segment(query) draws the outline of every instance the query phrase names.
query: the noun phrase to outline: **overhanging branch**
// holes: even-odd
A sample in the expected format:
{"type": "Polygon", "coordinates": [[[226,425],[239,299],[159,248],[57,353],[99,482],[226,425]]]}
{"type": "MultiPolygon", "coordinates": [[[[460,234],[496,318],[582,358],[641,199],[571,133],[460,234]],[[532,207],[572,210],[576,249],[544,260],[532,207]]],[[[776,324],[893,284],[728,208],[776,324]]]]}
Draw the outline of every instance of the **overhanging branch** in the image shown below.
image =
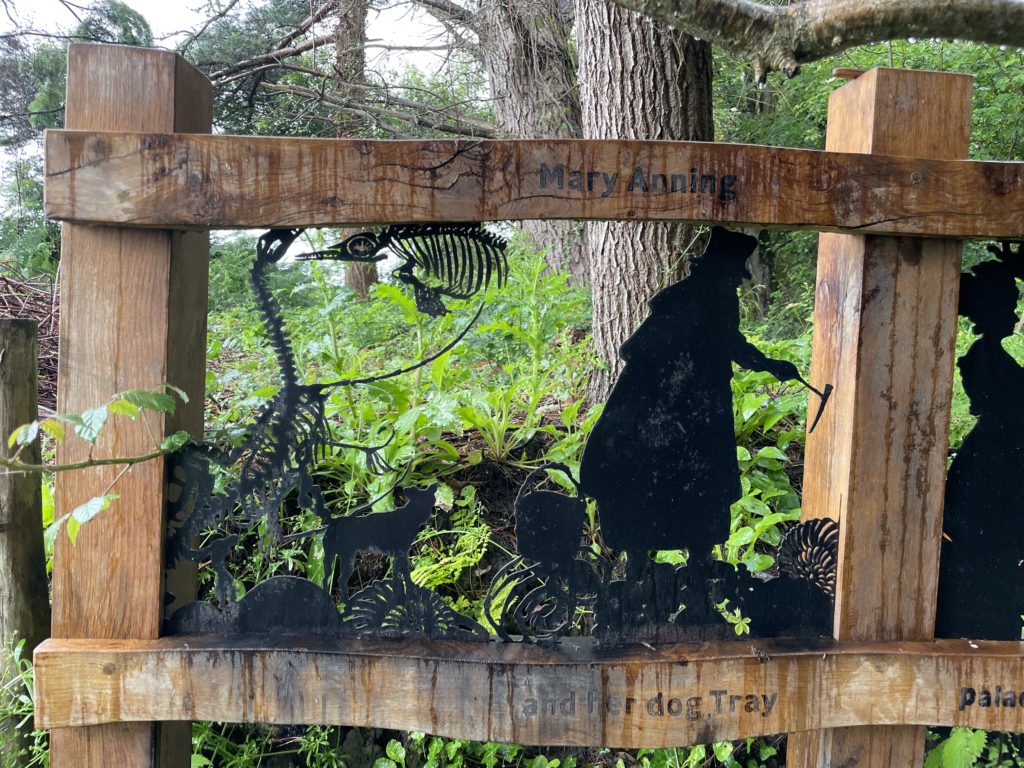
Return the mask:
{"type": "Polygon", "coordinates": [[[341,109],[356,112],[375,118],[392,119],[453,135],[481,138],[493,138],[495,134],[493,126],[470,119],[452,119],[433,114],[430,109],[410,101],[391,98],[388,102],[396,104],[400,101],[408,111],[403,111],[371,103],[339,99],[335,95],[291,84],[281,84],[261,82],[261,87],[274,92],[287,93],[304,98],[330,104],[341,109]]]}
{"type": "Polygon", "coordinates": [[[333,35],[320,35],[304,42],[287,48],[279,48],[271,52],[246,60],[236,63],[209,75],[210,80],[217,84],[234,78],[237,74],[261,68],[269,64],[278,64],[285,59],[296,56],[314,48],[333,42],[333,35]]]}
{"type": "Polygon", "coordinates": [[[781,71],[791,77],[799,71],[800,64],[821,59],[859,45],[909,37],[957,39],[1016,47],[1024,46],[1024,0],[806,0],[787,6],[772,6],[741,0],[613,0],[618,4],[646,15],[753,61],[761,80],[771,71],[781,71]]]}

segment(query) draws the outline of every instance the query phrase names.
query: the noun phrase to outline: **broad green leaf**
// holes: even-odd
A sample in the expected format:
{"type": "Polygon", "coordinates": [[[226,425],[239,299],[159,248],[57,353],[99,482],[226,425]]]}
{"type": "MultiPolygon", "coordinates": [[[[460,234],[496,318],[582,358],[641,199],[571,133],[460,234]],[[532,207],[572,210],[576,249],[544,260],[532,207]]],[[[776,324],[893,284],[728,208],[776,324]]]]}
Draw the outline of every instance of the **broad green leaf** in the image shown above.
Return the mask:
{"type": "Polygon", "coordinates": [[[926,754],[924,764],[924,768],[943,768],[943,755],[945,746],[948,741],[944,740],[926,754]]]}
{"type": "Polygon", "coordinates": [[[186,392],[182,389],[170,383],[164,382],[161,386],[177,395],[183,403],[187,404],[189,402],[189,398],[186,392]]]}
{"type": "Polygon", "coordinates": [[[107,494],[103,496],[93,498],[76,508],[70,513],[65,515],[48,527],[44,535],[44,541],[48,549],[52,549],[57,535],[62,526],[66,527],[68,537],[74,546],[80,527],[101,511],[109,506],[110,502],[119,497],[117,494],[107,494]]]}
{"type": "Polygon", "coordinates": [[[113,414],[125,416],[134,420],[138,418],[140,414],[138,406],[124,399],[119,398],[111,401],[107,407],[109,412],[113,414]]]}
{"type": "Polygon", "coordinates": [[[72,544],[75,546],[80,528],[80,524],[73,516],[69,516],[66,521],[65,527],[68,537],[72,544]]]}
{"type": "Polygon", "coordinates": [[[944,746],[942,764],[943,768],[972,768],[977,762],[987,742],[987,733],[981,730],[975,731],[968,728],[954,728],[944,746]]]}
{"type": "Polygon", "coordinates": [[[384,757],[381,757],[376,759],[372,765],[372,768],[398,768],[395,762],[388,758],[384,757]]]}
{"type": "Polygon", "coordinates": [[[749,556],[744,558],[743,562],[750,572],[758,572],[766,570],[772,567],[774,563],[774,559],[769,555],[755,552],[749,556]]]}
{"type": "Polygon", "coordinates": [[[659,563],[667,563],[673,565],[685,565],[689,557],[681,550],[660,550],[655,552],[654,562],[659,563]]]}
{"type": "Polygon", "coordinates": [[[717,742],[712,745],[712,747],[715,757],[722,762],[726,762],[732,756],[733,750],[733,746],[731,742],[717,742]]]}
{"type": "Polygon", "coordinates": [[[766,446],[758,451],[757,456],[774,459],[781,461],[787,461],[788,457],[784,452],[773,446],[766,446]]]}
{"type": "Polygon", "coordinates": [[[175,411],[175,402],[173,397],[165,393],[139,389],[132,389],[120,393],[118,397],[127,401],[140,408],[156,412],[171,413],[175,411]]]}
{"type": "Polygon", "coordinates": [[[47,526],[44,532],[44,545],[47,552],[52,552],[58,534],[69,518],[70,514],[65,514],[47,526]]]}
{"type": "Polygon", "coordinates": [[[108,413],[106,406],[101,406],[88,410],[82,413],[78,421],[73,421],[76,434],[81,438],[90,443],[95,443],[99,435],[101,430],[107,419],[108,413]]]}
{"type": "Polygon", "coordinates": [[[109,493],[102,496],[94,497],[74,509],[71,513],[71,517],[80,524],[84,524],[92,519],[101,511],[107,508],[113,500],[119,498],[118,494],[113,493],[109,493]]]}
{"type": "Polygon", "coordinates": [[[445,457],[453,460],[457,460],[459,456],[458,451],[452,443],[442,439],[434,439],[431,444],[440,449],[443,453],[445,457]]]}
{"type": "Polygon", "coordinates": [[[395,430],[400,433],[413,431],[420,419],[424,417],[424,406],[416,406],[407,410],[398,417],[395,421],[395,430]]]}
{"type": "Polygon", "coordinates": [[[452,487],[444,483],[440,483],[436,493],[436,505],[440,508],[446,511],[450,511],[454,505],[454,493],[452,487]]]}
{"type": "Polygon", "coordinates": [[[8,448],[12,448],[15,444],[22,446],[30,444],[37,438],[40,425],[38,421],[32,421],[31,423],[19,425],[11,434],[8,439],[8,448]]]}
{"type": "Polygon", "coordinates": [[[393,739],[388,742],[386,746],[386,753],[389,758],[399,764],[404,765],[406,755],[406,751],[402,744],[398,741],[393,739]]]}
{"type": "Polygon", "coordinates": [[[178,431],[162,439],[160,446],[160,450],[172,453],[178,450],[189,442],[190,436],[188,432],[184,431],[178,431]]]}
{"type": "Polygon", "coordinates": [[[739,547],[744,546],[752,542],[755,537],[755,532],[750,526],[743,526],[730,535],[728,542],[729,546],[739,547]]]}
{"type": "Polygon", "coordinates": [[[63,442],[65,435],[65,430],[58,420],[53,418],[48,418],[40,422],[40,426],[45,433],[49,435],[52,439],[58,443],[63,442]]]}

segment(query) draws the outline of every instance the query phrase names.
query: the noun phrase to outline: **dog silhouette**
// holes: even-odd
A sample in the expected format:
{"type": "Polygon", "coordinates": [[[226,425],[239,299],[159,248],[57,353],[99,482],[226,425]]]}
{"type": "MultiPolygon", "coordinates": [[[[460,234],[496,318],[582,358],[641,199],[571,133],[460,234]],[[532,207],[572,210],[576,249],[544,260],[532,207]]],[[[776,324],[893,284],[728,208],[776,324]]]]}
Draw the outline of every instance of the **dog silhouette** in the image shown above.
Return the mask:
{"type": "Polygon", "coordinates": [[[338,516],[327,520],[323,540],[325,573],[334,574],[328,581],[328,589],[332,591],[336,581],[343,599],[348,597],[348,581],[354,569],[356,555],[360,552],[373,552],[393,559],[394,575],[408,581],[410,572],[409,551],[417,533],[428,520],[434,508],[437,488],[436,482],[426,489],[413,487],[401,489],[408,502],[394,511],[357,516],[338,516]]]}

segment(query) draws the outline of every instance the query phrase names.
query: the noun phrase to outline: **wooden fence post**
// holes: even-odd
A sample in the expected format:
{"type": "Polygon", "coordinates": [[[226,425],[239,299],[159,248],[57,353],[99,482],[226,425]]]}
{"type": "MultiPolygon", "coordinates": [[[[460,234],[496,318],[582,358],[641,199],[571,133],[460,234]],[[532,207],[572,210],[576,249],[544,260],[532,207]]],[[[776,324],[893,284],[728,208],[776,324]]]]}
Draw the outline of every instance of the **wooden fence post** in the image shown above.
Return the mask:
{"type": "MultiPolygon", "coordinates": [[[[957,241],[822,233],[820,240],[814,320],[812,381],[834,383],[836,388],[823,420],[807,441],[803,509],[806,517],[829,517],[842,521],[834,635],[841,640],[924,640],[933,638],[955,343],[961,243],[957,241]]],[[[826,149],[928,158],[967,158],[970,127],[972,78],[948,73],[874,69],[835,91],[830,98],[826,149]]],[[[919,767],[923,762],[924,729],[916,725],[835,729],[789,735],[789,765],[818,768],[822,766],[919,767]]],[[[949,201],[951,216],[957,203],[949,201]]]]}
{"type": "MultiPolygon", "coordinates": [[[[35,473],[4,473],[0,475],[0,638],[6,646],[13,638],[25,641],[24,655],[30,658],[35,647],[49,635],[50,609],[42,534],[40,477],[35,473]]],[[[0,440],[6,440],[15,428],[37,418],[37,322],[27,319],[0,319],[0,440]]],[[[15,766],[23,764],[14,756],[28,732],[17,733],[17,722],[10,719],[2,723],[0,766],[15,766]]],[[[40,463],[40,447],[37,441],[21,450],[21,460],[30,463],[40,463]]]]}
{"type": "MultiPolygon", "coordinates": [[[[167,381],[186,390],[191,401],[169,418],[150,418],[149,426],[157,436],[180,428],[202,434],[208,251],[207,234],[65,225],[62,238],[62,281],[58,396],[60,412],[76,413],[103,403],[114,393],[129,388],[149,388],[167,381]]],[[[160,635],[164,594],[163,554],[165,505],[164,461],[154,461],[132,467],[120,477],[117,467],[61,474],[56,483],[56,515],[65,514],[90,498],[112,490],[120,498],[82,529],[74,546],[62,535],[57,540],[53,572],[53,636],[62,638],[151,639],[160,635]]],[[[212,116],[211,86],[207,80],[181,58],[169,52],[116,46],[74,45],[69,48],[66,124],[69,129],[209,133],[212,116]]],[[[51,764],[54,768],[127,766],[188,765],[189,747],[188,724],[130,723],[54,730],[51,737],[51,764]]],[[[119,421],[108,426],[93,456],[130,455],[152,450],[152,436],[144,423],[119,421]]],[[[72,439],[58,452],[58,462],[84,459],[90,446],[72,439]]]]}

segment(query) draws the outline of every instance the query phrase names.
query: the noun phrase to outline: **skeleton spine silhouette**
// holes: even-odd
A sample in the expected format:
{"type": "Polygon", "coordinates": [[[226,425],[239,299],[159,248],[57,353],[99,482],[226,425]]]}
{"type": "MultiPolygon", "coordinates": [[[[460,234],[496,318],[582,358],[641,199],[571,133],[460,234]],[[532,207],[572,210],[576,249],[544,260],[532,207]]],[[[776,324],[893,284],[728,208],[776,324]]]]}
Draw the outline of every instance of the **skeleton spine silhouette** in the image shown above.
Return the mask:
{"type": "Polygon", "coordinates": [[[662,290],[650,300],[650,315],[619,350],[625,365],[586,444],[581,462],[580,483],[583,493],[596,501],[602,534],[607,545],[627,554],[627,581],[641,581],[650,565],[649,550],[689,549],[691,573],[705,570],[712,546],[725,541],[730,531],[730,505],[741,497],[733,421],[731,382],[733,361],[748,369],[769,372],[778,379],[803,381],[793,363],[768,358],[744,338],[739,329],[739,304],[737,289],[746,275],[745,261],[757,246],[756,238],[715,227],[705,253],[693,263],[690,276],[662,290]]]}
{"type": "MultiPolygon", "coordinates": [[[[373,515],[374,520],[356,518],[346,525],[331,518],[321,489],[311,474],[315,462],[333,449],[363,450],[371,470],[394,470],[379,456],[382,446],[366,447],[333,441],[326,415],[326,397],[331,388],[381,380],[425,365],[453,347],[469,329],[468,325],[446,349],[403,370],[364,379],[300,385],[294,357],[279,306],[266,283],[267,271],[281,259],[302,231],[298,228],[267,231],[257,242],[256,258],[250,277],[253,294],[278,365],[281,389],[258,415],[240,448],[222,454],[206,446],[191,446],[180,455],[175,474],[183,481],[179,497],[172,507],[171,519],[185,517],[171,534],[171,557],[198,561],[209,559],[216,576],[216,593],[222,606],[232,601],[225,559],[238,540],[238,535],[219,535],[197,549],[192,546],[194,539],[229,524],[236,529],[249,529],[265,518],[271,543],[280,541],[278,512],[287,495],[298,487],[298,505],[325,520],[331,560],[340,555],[342,568],[362,548],[394,556],[396,568],[401,569],[416,530],[433,508],[433,495],[408,488],[409,505],[401,510],[373,515]],[[213,494],[213,464],[226,468],[238,466],[238,477],[220,494],[213,494]],[[407,524],[389,536],[383,521],[393,515],[395,521],[412,517],[420,521],[409,533],[407,524]],[[370,528],[379,531],[375,540],[365,534],[370,528]]],[[[493,281],[502,285],[507,274],[503,240],[473,225],[409,225],[387,228],[379,235],[362,232],[324,251],[298,256],[301,260],[324,259],[373,263],[386,257],[380,251],[389,248],[403,259],[396,272],[402,282],[413,286],[419,310],[435,316],[448,312],[440,297],[467,298],[493,281]],[[416,267],[439,284],[426,285],[415,274],[416,267]]]]}
{"type": "Polygon", "coordinates": [[[997,259],[983,263],[961,277],[959,314],[969,319],[979,337],[958,361],[964,388],[977,421],[955,456],[947,476],[943,521],[944,539],[941,552],[936,637],[965,637],[1020,641],[1024,609],[1024,543],[1019,512],[1024,494],[1021,470],[1024,465],[1024,414],[1018,401],[1024,389],[1024,370],[1002,346],[1002,341],[1013,333],[1018,320],[1016,311],[1019,297],[1016,280],[1024,278],[1024,245],[1006,243],[988,248],[997,259]]]}
{"type": "Polygon", "coordinates": [[[297,380],[294,358],[284,327],[280,309],[265,282],[267,270],[279,260],[298,236],[300,230],[272,230],[258,240],[256,259],[250,277],[250,283],[279,368],[281,388],[275,397],[261,409],[241,446],[222,455],[203,446],[186,451],[181,460],[184,471],[198,490],[194,507],[171,541],[174,556],[195,560],[209,558],[216,575],[216,590],[219,602],[223,605],[230,600],[225,561],[238,536],[216,539],[196,551],[191,548],[192,539],[229,522],[236,528],[249,529],[265,517],[271,542],[279,540],[278,511],[286,496],[298,485],[300,506],[325,518],[327,511],[321,490],[310,474],[312,463],[336,443],[332,441],[324,410],[323,387],[300,385],[297,380]],[[230,483],[222,494],[213,494],[210,464],[230,467],[238,464],[238,478],[230,483]]]}

